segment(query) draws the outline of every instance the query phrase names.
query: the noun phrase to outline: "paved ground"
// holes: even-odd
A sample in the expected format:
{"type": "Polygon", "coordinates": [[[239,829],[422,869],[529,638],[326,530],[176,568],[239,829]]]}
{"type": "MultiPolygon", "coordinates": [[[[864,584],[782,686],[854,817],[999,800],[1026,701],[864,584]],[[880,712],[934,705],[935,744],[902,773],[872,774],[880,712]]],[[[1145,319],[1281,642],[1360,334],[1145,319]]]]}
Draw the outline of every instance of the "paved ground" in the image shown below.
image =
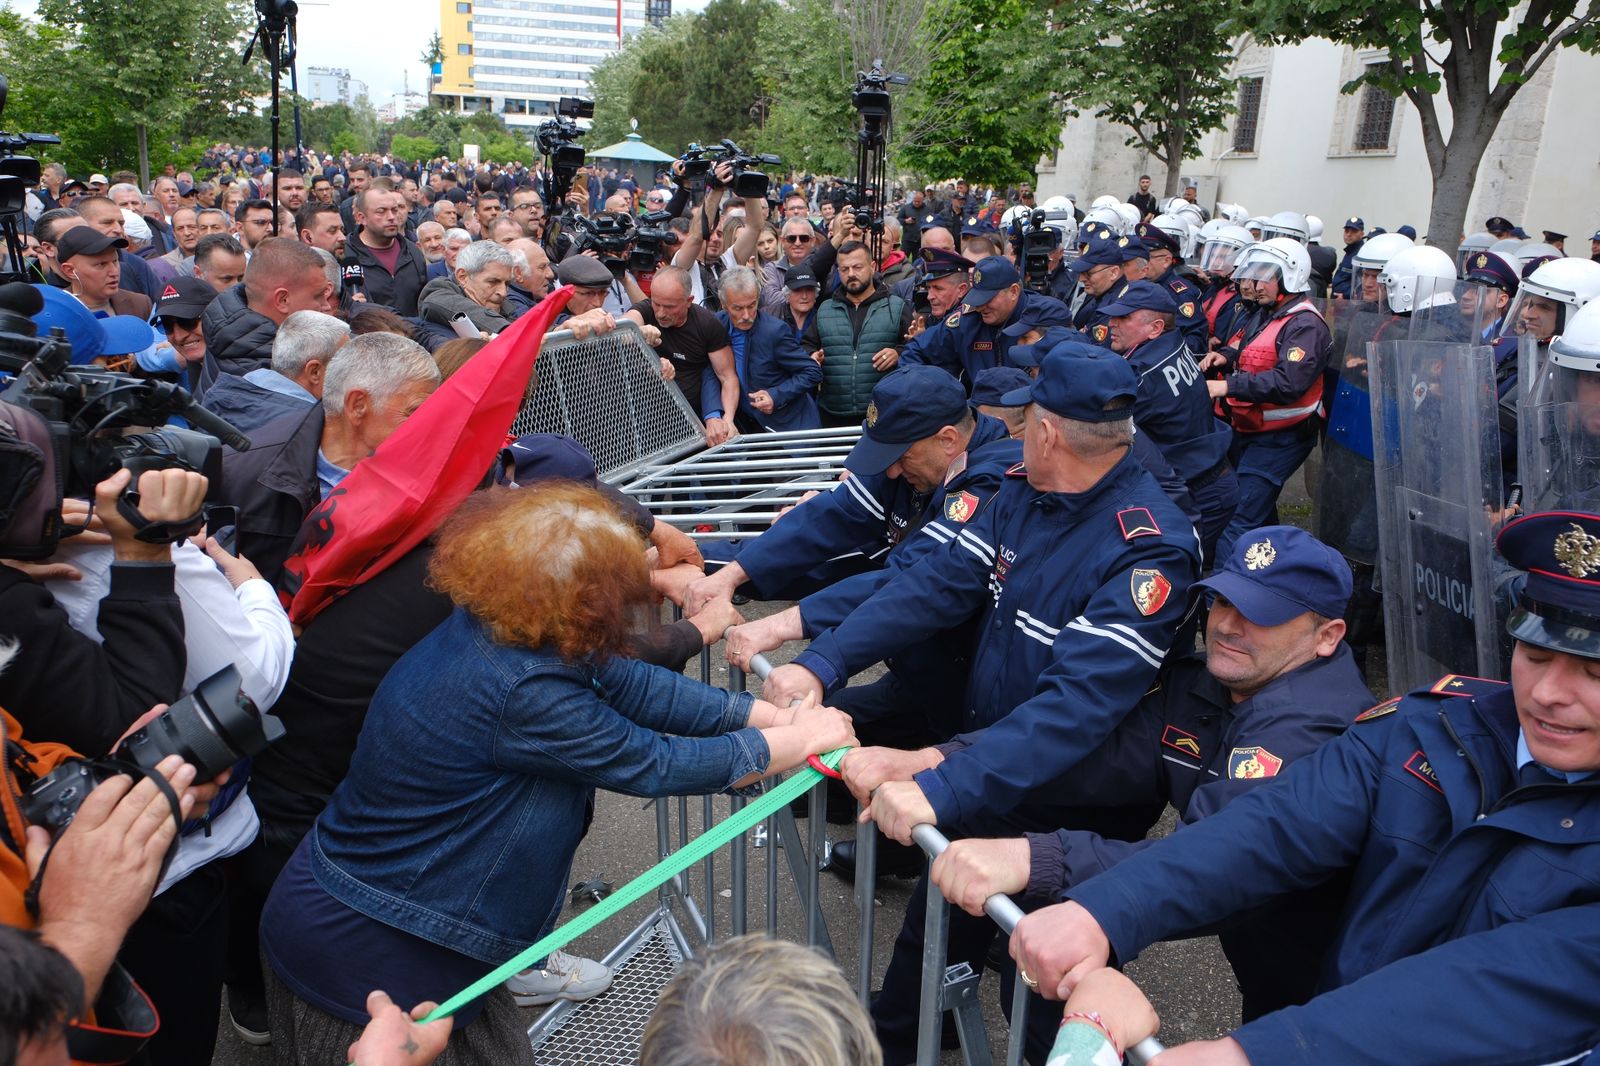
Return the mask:
{"type": "MultiPolygon", "coordinates": [[[[1154,1002],[1162,1018],[1162,1037],[1170,1043],[1219,1035],[1237,1024],[1239,1004],[1230,969],[1213,937],[1155,946],[1127,969],[1154,1002]]],[[[573,864],[574,881],[598,876],[619,886],[655,864],[658,855],[655,811],[637,799],[602,793],[593,825],[573,864]]],[[[824,915],[840,964],[852,981],[857,970],[861,937],[850,884],[826,872],[819,883],[824,915]]],[[[875,894],[874,985],[879,981],[914,882],[886,879],[875,894]]],[[[727,851],[717,855],[712,892],[706,892],[700,867],[689,874],[690,893],[703,906],[708,899],[714,906],[712,917],[717,937],[725,936],[732,918],[727,851]]],[[[600,959],[656,905],[653,898],[636,904],[575,943],[570,951],[600,959]]],[[[251,1049],[240,1042],[223,1019],[214,1066],[266,1066],[271,1060],[270,1049],[251,1049]]],[[[765,865],[769,849],[750,849],[748,919],[751,932],[765,928],[765,865]]],[[[804,919],[785,868],[779,880],[778,934],[797,941],[805,940],[804,919]]],[[[1006,1029],[998,1002],[998,980],[992,972],[984,975],[982,995],[987,1028],[998,1059],[1003,1053],[1006,1029]]],[[[1310,505],[1299,475],[1286,490],[1282,504],[1283,520],[1309,526],[1310,505]]],[[[712,684],[726,685],[719,655],[712,655],[712,684]]],[[[691,803],[691,831],[697,835],[701,827],[701,801],[691,803]]],[[[776,663],[789,660],[801,647],[794,643],[771,656],[776,663]]],[[[831,839],[849,836],[848,827],[829,826],[831,839]]],[[[715,801],[716,819],[727,816],[727,800],[715,801]]],[[[962,1063],[959,1052],[946,1052],[944,1063],[962,1063]]],[[[1158,832],[1171,831],[1171,810],[1158,832]]],[[[528,1010],[530,1025],[541,1011],[528,1010]]],[[[691,662],[690,673],[698,674],[699,666],[691,662]]]]}

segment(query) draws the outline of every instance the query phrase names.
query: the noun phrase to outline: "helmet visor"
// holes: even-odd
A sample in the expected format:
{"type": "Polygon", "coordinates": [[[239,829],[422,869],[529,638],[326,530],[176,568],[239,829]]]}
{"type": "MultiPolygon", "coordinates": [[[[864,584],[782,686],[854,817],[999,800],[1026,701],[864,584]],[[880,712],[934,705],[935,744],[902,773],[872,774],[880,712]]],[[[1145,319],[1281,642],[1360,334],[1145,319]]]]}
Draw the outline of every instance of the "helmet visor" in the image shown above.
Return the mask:
{"type": "Polygon", "coordinates": [[[1213,274],[1230,274],[1241,249],[1234,242],[1213,240],[1206,242],[1201,253],[1199,265],[1201,270],[1213,274]]]}

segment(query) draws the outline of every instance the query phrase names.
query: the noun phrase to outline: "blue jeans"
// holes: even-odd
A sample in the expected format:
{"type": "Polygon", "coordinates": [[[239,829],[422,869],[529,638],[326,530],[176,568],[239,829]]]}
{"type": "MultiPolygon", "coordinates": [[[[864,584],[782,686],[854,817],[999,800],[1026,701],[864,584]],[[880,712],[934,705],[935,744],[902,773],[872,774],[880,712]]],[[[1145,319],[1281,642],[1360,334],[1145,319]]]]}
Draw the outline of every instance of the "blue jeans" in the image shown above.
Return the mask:
{"type": "Polygon", "coordinates": [[[1249,531],[1278,522],[1277,501],[1285,481],[1298,470],[1316,443],[1315,425],[1309,421],[1289,429],[1251,434],[1237,434],[1229,453],[1238,477],[1239,497],[1233,517],[1216,545],[1216,559],[1226,558],[1237,540],[1249,531]]]}

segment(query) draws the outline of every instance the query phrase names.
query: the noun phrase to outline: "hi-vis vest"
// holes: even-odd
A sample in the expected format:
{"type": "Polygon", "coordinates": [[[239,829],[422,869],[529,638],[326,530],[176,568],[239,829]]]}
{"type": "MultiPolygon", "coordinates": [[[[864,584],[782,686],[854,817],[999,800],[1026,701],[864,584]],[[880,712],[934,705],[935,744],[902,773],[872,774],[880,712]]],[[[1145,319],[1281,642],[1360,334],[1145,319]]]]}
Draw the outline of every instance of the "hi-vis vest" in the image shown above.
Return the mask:
{"type": "MultiPolygon", "coordinates": [[[[1319,374],[1310,387],[1294,402],[1287,404],[1247,401],[1225,396],[1217,405],[1218,416],[1229,418],[1236,432],[1255,433],[1289,428],[1322,411],[1323,376],[1319,374]]],[[[1321,319],[1321,314],[1309,299],[1302,297],[1272,318],[1241,351],[1237,365],[1239,372],[1260,373],[1271,370],[1279,363],[1278,338],[1284,327],[1293,316],[1300,313],[1312,313],[1321,319]]],[[[1230,339],[1230,345],[1237,344],[1242,338],[1242,330],[1230,339]]]]}

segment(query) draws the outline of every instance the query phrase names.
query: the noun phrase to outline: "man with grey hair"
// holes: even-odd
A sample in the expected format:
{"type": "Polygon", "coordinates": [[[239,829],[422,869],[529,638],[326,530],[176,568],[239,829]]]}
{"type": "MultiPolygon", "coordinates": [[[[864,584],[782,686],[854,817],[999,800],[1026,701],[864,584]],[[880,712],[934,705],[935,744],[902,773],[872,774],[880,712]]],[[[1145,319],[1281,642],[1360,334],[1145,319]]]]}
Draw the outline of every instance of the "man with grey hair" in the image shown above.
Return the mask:
{"type": "MultiPolygon", "coordinates": [[[[719,283],[721,310],[716,316],[728,330],[735,357],[735,367],[740,387],[740,398],[734,424],[741,432],[820,429],[821,421],[814,394],[824,375],[821,366],[810,357],[794,332],[784,322],[760,310],[761,283],[755,271],[745,265],[725,269],[719,283]]],[[[702,383],[703,395],[711,381],[702,383]]]]}
{"type": "Polygon", "coordinates": [[[441,262],[444,256],[446,230],[442,224],[436,221],[428,220],[417,226],[416,242],[430,266],[435,263],[441,262]]]}
{"type": "Polygon", "coordinates": [[[434,220],[438,222],[447,230],[457,228],[459,221],[459,211],[457,206],[452,200],[442,199],[435,202],[432,206],[432,213],[434,220]]]}
{"type": "Polygon", "coordinates": [[[437,388],[441,375],[432,357],[419,344],[394,334],[374,333],[350,339],[326,367],[320,403],[270,421],[251,434],[252,448],[241,453],[227,448],[222,459],[226,501],[239,507],[241,533],[249,538],[252,559],[265,578],[275,585],[305,516],[362,460],[378,448],[437,388]]]}
{"type": "Polygon", "coordinates": [[[305,309],[289,315],[279,327],[272,343],[271,363],[240,376],[223,375],[205,394],[202,406],[223,417],[247,435],[259,427],[286,415],[301,414],[321,399],[327,364],[351,336],[349,325],[333,316],[305,309]]]}
{"type": "Polygon", "coordinates": [[[515,260],[513,281],[508,285],[506,297],[502,305],[502,314],[512,321],[533,307],[548,294],[554,273],[547,254],[537,240],[524,237],[511,242],[510,248],[515,260]]]}
{"type": "Polygon", "coordinates": [[[428,264],[428,277],[430,281],[442,277],[453,277],[456,258],[460,251],[473,242],[473,236],[466,230],[458,227],[447,229],[444,234],[441,260],[428,264]]]}
{"type": "Polygon", "coordinates": [[[455,256],[454,277],[434,279],[424,288],[419,299],[419,314],[424,320],[447,326],[460,315],[465,315],[476,329],[485,334],[495,334],[506,328],[511,322],[501,311],[512,276],[516,260],[509,249],[490,240],[480,240],[467,245],[455,256]]]}

